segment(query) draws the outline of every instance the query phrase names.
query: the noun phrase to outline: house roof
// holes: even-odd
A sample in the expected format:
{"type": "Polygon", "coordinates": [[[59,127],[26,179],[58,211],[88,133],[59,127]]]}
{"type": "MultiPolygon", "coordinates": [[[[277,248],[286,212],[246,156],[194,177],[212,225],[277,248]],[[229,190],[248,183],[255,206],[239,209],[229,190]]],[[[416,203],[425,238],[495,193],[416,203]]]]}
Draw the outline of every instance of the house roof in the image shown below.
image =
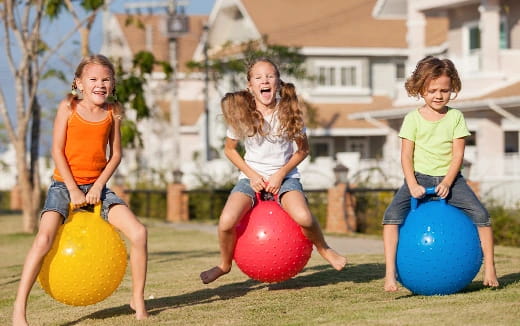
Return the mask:
{"type": "MultiPolygon", "coordinates": [[[[138,15],[134,14],[130,15],[126,14],[114,14],[124,35],[124,37],[130,49],[133,54],[145,50],[152,52],[157,60],[165,61],[169,61],[169,41],[166,32],[166,22],[165,24],[166,15],[159,15],[155,14],[151,15],[145,14],[138,15]],[[127,24],[127,21],[130,17],[137,18],[140,23],[127,24]],[[150,31],[147,35],[146,26],[149,26],[150,31]]],[[[189,32],[179,37],[177,41],[177,56],[179,71],[184,72],[188,71],[185,64],[192,59],[193,54],[200,40],[203,31],[203,27],[209,16],[197,15],[189,16],[189,32]]]]}
{"type": "MultiPolygon", "coordinates": [[[[471,111],[486,110],[490,109],[493,105],[505,108],[520,108],[520,81],[516,81],[506,86],[489,92],[481,96],[451,101],[450,105],[462,111],[471,111]]],[[[398,119],[403,118],[406,113],[417,107],[417,105],[409,106],[410,105],[396,106],[391,105],[383,108],[372,110],[367,110],[364,112],[355,112],[348,115],[348,119],[363,119],[367,117],[375,119],[398,119]]]]}
{"type": "MultiPolygon", "coordinates": [[[[204,111],[204,102],[195,100],[191,101],[181,100],[179,101],[180,115],[180,122],[181,126],[192,126],[196,124],[199,118],[204,111]]],[[[170,101],[160,100],[156,102],[159,108],[167,118],[170,114],[170,101]]]]}
{"type": "Polygon", "coordinates": [[[312,106],[316,108],[318,112],[317,120],[318,124],[318,128],[328,129],[337,128],[374,128],[374,124],[368,122],[364,120],[357,120],[349,119],[348,115],[354,113],[382,109],[389,106],[392,102],[391,98],[384,96],[373,96],[370,102],[366,103],[336,103],[332,104],[328,103],[312,103],[312,106]]]}
{"type": "MultiPolygon", "coordinates": [[[[377,0],[328,0],[326,3],[314,0],[266,0],[262,1],[250,0],[241,0],[246,10],[261,35],[267,35],[270,43],[302,47],[352,47],[407,48],[406,35],[407,31],[406,20],[402,19],[387,20],[375,18],[371,15],[377,0]]],[[[432,46],[439,45],[446,41],[448,26],[447,19],[441,17],[427,18],[427,25],[426,46],[432,46]]]]}

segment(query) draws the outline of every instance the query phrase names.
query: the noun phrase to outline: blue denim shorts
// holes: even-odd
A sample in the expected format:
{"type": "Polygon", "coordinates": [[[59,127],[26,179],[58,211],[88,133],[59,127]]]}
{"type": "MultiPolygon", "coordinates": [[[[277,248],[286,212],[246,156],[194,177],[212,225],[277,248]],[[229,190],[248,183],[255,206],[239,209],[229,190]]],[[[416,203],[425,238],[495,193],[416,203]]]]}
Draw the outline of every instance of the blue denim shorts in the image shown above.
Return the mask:
{"type": "MultiPolygon", "coordinates": [[[[70,197],[68,189],[66,187],[65,183],[54,180],[53,179],[49,187],[43,209],[40,214],[40,218],[46,211],[56,211],[63,217],[65,221],[69,214],[70,197]]],[[[107,187],[103,187],[101,194],[102,205],[101,210],[101,215],[103,219],[108,220],[108,210],[114,205],[126,205],[126,203],[107,187]]],[[[86,194],[93,184],[87,184],[85,185],[77,185],[86,194]]]]}
{"type": "MultiPolygon", "coordinates": [[[[299,178],[285,178],[282,182],[278,195],[278,202],[281,206],[281,202],[280,200],[283,194],[290,191],[298,191],[304,194],[302,185],[299,178]]],[[[242,178],[244,179],[240,179],[231,191],[231,193],[236,192],[240,192],[245,194],[252,199],[252,207],[256,200],[256,195],[255,191],[251,188],[250,184],[250,180],[246,178],[242,178]]]]}
{"type": "MultiPolygon", "coordinates": [[[[482,204],[475,194],[467,184],[463,176],[459,173],[455,179],[446,200],[447,203],[460,209],[472,219],[473,223],[477,226],[490,226],[491,222],[489,214],[487,210],[482,204]]],[[[403,186],[397,191],[391,203],[386,210],[384,215],[382,224],[397,224],[399,225],[403,223],[410,210],[410,203],[411,195],[408,187],[405,181],[403,186]]],[[[415,176],[419,184],[425,188],[432,187],[436,187],[442,180],[444,176],[431,176],[415,172],[415,176]]]]}

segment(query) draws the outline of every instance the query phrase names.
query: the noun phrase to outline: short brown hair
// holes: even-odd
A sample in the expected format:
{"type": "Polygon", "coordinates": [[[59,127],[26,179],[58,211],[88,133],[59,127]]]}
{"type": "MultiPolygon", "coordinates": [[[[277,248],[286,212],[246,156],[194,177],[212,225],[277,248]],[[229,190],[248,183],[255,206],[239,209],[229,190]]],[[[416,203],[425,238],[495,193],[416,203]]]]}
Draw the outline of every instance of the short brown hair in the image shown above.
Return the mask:
{"type": "Polygon", "coordinates": [[[451,91],[457,94],[461,91],[461,81],[457,71],[452,61],[448,59],[442,59],[432,56],[427,56],[418,62],[415,69],[410,77],[406,80],[405,85],[406,90],[409,96],[419,97],[423,94],[428,84],[431,80],[436,79],[444,75],[450,78],[451,87],[451,91]]]}

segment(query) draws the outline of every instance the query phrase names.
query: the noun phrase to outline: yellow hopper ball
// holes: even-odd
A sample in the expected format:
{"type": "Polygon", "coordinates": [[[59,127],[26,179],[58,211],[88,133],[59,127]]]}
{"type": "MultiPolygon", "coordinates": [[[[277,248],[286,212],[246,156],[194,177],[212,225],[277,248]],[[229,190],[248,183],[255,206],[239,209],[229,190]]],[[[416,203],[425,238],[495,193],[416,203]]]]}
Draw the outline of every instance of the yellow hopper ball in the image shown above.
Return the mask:
{"type": "Polygon", "coordinates": [[[51,249],[44,259],[38,280],[44,290],[52,297],[58,301],[72,306],[86,306],[102,301],[113,293],[121,282],[126,270],[127,262],[127,254],[125,245],[120,236],[113,226],[100,217],[101,204],[96,204],[93,212],[80,209],[76,210],[71,209],[67,221],[59,228],[51,249]]]}

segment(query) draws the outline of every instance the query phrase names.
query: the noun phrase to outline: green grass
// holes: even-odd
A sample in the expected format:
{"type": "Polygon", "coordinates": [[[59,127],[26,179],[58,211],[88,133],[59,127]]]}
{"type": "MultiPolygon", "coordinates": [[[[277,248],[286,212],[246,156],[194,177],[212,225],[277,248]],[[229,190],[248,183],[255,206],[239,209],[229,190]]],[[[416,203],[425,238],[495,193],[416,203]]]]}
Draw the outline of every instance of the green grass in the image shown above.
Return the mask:
{"type": "MultiPolygon", "coordinates": [[[[144,220],[149,230],[149,271],[145,295],[151,318],[143,322],[135,321],[128,305],[131,288],[129,269],[119,289],[103,302],[88,307],[70,307],[54,301],[36,284],[32,290],[28,304],[28,320],[33,325],[287,325],[520,325],[520,248],[496,246],[496,261],[501,287],[497,290],[482,287],[482,273],[461,293],[448,296],[416,297],[404,288],[395,294],[382,292],[384,269],[383,255],[349,255],[349,267],[340,272],[331,269],[315,252],[305,269],[292,280],[276,284],[263,284],[249,279],[235,267],[229,274],[209,285],[203,285],[198,278],[199,272],[218,263],[218,248],[216,235],[195,231],[180,231],[154,220],[144,220]]],[[[9,325],[12,306],[24,258],[32,242],[33,237],[19,235],[21,225],[20,216],[0,216],[0,321],[0,325],[9,325]]]]}

